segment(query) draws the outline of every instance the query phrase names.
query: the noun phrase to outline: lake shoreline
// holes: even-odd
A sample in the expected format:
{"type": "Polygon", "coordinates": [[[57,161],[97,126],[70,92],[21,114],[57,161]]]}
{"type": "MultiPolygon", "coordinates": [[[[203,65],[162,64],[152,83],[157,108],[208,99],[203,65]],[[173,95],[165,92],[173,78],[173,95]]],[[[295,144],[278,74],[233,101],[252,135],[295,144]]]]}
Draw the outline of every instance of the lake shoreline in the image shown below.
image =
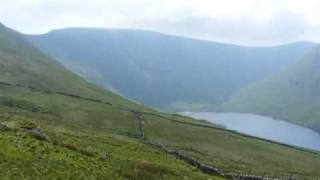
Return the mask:
{"type": "Polygon", "coordinates": [[[220,112],[181,112],[178,114],[185,116],[191,117],[197,120],[204,120],[211,123],[216,124],[220,124],[226,127],[226,131],[227,130],[233,131],[243,135],[255,138],[262,139],[266,140],[270,142],[305,149],[309,149],[312,151],[320,151],[320,134],[312,129],[308,128],[285,121],[264,116],[253,114],[228,112],[230,113],[220,112]]]}

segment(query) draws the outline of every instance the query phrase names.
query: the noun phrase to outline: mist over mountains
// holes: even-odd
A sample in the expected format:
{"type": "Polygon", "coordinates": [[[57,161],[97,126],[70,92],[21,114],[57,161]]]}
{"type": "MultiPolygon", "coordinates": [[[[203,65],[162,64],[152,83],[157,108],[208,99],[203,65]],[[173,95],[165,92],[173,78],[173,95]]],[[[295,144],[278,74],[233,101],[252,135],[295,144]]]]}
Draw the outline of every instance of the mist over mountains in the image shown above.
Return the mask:
{"type": "Polygon", "coordinates": [[[53,31],[47,34],[27,36],[30,41],[45,52],[57,59],[68,68],[87,79],[120,94],[125,97],[150,106],[169,111],[196,110],[210,110],[229,100],[238,90],[264,78],[284,70],[289,64],[293,63],[316,45],[308,42],[300,42],[271,47],[246,47],[185,38],[146,31],[117,29],[90,29],[72,28],[53,31]]]}

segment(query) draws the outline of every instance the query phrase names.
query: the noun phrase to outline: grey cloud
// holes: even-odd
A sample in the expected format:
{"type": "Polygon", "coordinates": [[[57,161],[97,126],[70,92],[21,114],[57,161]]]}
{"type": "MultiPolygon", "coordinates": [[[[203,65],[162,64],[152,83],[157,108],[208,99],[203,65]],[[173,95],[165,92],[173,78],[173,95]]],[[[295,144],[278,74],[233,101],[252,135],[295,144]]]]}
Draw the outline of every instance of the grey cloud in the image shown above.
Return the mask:
{"type": "Polygon", "coordinates": [[[299,40],[310,27],[301,16],[285,11],[281,11],[281,13],[277,13],[269,20],[264,22],[256,21],[252,18],[248,17],[236,20],[212,18],[197,16],[187,16],[175,22],[164,20],[139,20],[134,22],[131,26],[135,26],[138,28],[151,29],[172,34],[188,36],[204,39],[233,43],[249,45],[270,45],[284,43],[299,40]]]}
{"type": "Polygon", "coordinates": [[[74,26],[99,27],[133,28],[157,31],[165,33],[209,40],[248,45],[271,45],[289,42],[299,40],[309,40],[320,41],[320,27],[308,25],[303,17],[288,11],[285,9],[281,9],[270,19],[266,21],[257,20],[253,17],[247,16],[235,18],[225,18],[227,19],[195,15],[192,9],[182,8],[173,11],[163,12],[149,1],[142,3],[133,3],[127,0],[121,1],[114,0],[113,3],[105,4],[89,4],[90,1],[79,3],[63,3],[60,1],[50,1],[50,3],[42,3],[29,6],[13,6],[17,9],[7,8],[0,8],[0,21],[15,29],[25,32],[41,33],[53,29],[74,26]]]}

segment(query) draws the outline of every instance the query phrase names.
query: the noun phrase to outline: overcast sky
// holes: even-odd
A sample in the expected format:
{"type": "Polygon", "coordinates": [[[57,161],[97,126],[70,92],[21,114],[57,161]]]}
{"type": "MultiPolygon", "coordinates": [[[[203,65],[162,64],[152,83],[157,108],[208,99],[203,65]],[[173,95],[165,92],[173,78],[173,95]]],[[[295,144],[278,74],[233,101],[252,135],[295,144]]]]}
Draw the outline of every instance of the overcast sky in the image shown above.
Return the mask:
{"type": "Polygon", "coordinates": [[[320,42],[320,0],[1,0],[0,11],[0,22],[21,32],[34,34],[47,32],[53,29],[69,27],[93,27],[116,28],[130,28],[150,30],[202,39],[247,45],[270,45],[300,40],[309,40],[320,42]]]}

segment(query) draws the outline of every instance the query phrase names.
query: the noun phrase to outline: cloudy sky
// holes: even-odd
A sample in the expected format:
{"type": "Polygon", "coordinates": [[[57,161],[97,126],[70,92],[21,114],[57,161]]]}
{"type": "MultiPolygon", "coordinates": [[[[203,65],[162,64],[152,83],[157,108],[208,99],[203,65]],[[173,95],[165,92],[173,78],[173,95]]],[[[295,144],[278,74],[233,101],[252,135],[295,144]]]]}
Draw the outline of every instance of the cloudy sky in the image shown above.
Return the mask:
{"type": "Polygon", "coordinates": [[[320,0],[1,0],[0,13],[0,22],[23,33],[35,34],[48,32],[53,29],[69,27],[93,27],[116,28],[131,28],[157,31],[170,34],[181,35],[196,38],[247,45],[271,45],[301,40],[309,40],[320,42],[320,0]]]}

